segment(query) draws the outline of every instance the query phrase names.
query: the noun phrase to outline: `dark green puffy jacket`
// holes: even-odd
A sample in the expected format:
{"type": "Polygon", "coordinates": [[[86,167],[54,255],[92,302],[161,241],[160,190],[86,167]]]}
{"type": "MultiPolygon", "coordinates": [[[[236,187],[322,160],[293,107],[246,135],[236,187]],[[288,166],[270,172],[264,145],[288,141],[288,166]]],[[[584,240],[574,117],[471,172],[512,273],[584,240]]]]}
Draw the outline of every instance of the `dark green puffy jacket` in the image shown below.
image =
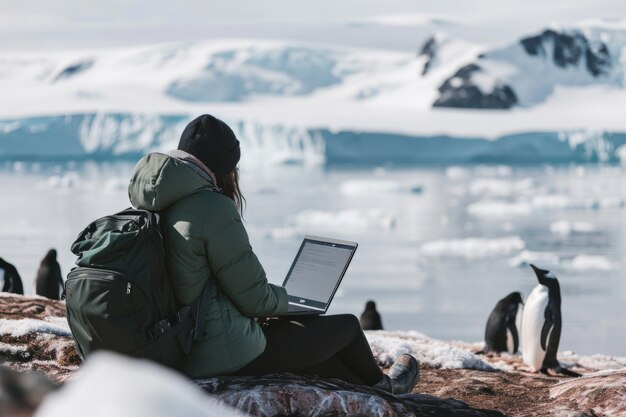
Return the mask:
{"type": "Polygon", "coordinates": [[[260,327],[253,318],[272,316],[287,310],[287,295],[284,288],[268,283],[265,272],[251,248],[247,234],[234,202],[216,191],[212,180],[187,162],[162,153],[152,153],[142,159],[135,168],[129,187],[129,197],[134,207],[160,212],[168,263],[176,297],[181,304],[189,304],[199,295],[209,279],[209,296],[202,341],[194,346],[181,371],[193,378],[233,373],[264,352],[266,341],[260,327]]]}

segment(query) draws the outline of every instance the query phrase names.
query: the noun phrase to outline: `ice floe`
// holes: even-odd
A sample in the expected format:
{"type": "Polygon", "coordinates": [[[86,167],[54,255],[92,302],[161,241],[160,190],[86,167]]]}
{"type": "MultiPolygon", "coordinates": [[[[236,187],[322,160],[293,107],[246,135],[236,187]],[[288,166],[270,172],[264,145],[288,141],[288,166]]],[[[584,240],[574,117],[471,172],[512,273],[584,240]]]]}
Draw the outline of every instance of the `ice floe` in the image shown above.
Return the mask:
{"type": "Polygon", "coordinates": [[[397,182],[385,180],[349,180],[340,185],[340,191],[344,194],[350,196],[375,196],[379,194],[383,194],[409,192],[418,193],[422,191],[422,187],[418,185],[405,185],[397,182]]]}
{"type": "Polygon", "coordinates": [[[582,254],[584,255],[579,255],[570,260],[563,261],[563,267],[571,270],[582,271],[596,270],[599,271],[609,271],[614,268],[614,264],[607,258],[603,256],[595,255],[586,255],[582,254]]]}
{"type": "Polygon", "coordinates": [[[492,178],[481,178],[473,181],[469,186],[470,193],[477,195],[488,195],[498,197],[503,197],[528,194],[528,193],[533,192],[536,186],[535,181],[529,178],[514,181],[492,178]]]}
{"type": "MultiPolygon", "coordinates": [[[[617,197],[593,198],[577,198],[562,194],[542,194],[540,195],[535,195],[529,198],[519,198],[512,201],[504,199],[489,197],[468,205],[467,208],[468,213],[476,217],[506,217],[527,216],[538,211],[583,210],[618,209],[626,206],[626,202],[623,198],[617,197]]],[[[523,192],[512,191],[512,194],[519,195],[523,192]]],[[[557,225],[556,228],[563,227],[563,225],[557,225]]],[[[584,225],[580,227],[584,230],[584,225]]]]}
{"type": "Polygon", "coordinates": [[[387,230],[395,228],[396,222],[396,217],[394,213],[385,210],[377,209],[347,209],[336,211],[306,210],[299,213],[292,219],[297,228],[304,230],[311,229],[336,230],[358,230],[379,229],[387,230]]]}
{"type": "Polygon", "coordinates": [[[543,267],[558,266],[560,262],[560,257],[556,253],[552,252],[539,252],[524,250],[514,257],[509,260],[509,265],[513,267],[522,267],[527,266],[530,264],[535,264],[540,265],[543,267]]]}
{"type": "Polygon", "coordinates": [[[596,230],[594,225],[592,223],[584,222],[572,222],[565,220],[561,220],[556,222],[551,223],[550,227],[550,231],[555,234],[564,235],[570,235],[573,233],[590,233],[596,230]]]}
{"type": "Polygon", "coordinates": [[[525,243],[518,235],[498,238],[474,238],[443,240],[437,240],[424,243],[421,247],[421,253],[427,256],[450,257],[461,257],[469,259],[490,257],[508,255],[525,248],[525,243]]]}
{"type": "Polygon", "coordinates": [[[468,205],[467,210],[472,216],[489,218],[498,217],[504,217],[523,216],[531,214],[533,209],[531,204],[524,202],[512,202],[497,200],[484,200],[468,205]]]}

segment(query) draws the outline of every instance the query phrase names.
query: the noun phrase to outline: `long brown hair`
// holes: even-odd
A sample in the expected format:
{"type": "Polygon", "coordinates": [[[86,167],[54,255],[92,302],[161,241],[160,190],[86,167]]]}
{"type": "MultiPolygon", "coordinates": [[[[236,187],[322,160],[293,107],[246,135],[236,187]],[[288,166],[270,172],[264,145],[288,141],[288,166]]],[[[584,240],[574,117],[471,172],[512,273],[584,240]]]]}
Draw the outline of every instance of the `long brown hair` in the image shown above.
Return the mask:
{"type": "Polygon", "coordinates": [[[245,207],[246,201],[241,191],[239,184],[239,179],[238,168],[234,168],[231,172],[224,174],[216,174],[217,185],[222,191],[224,195],[234,201],[242,218],[245,207]]]}

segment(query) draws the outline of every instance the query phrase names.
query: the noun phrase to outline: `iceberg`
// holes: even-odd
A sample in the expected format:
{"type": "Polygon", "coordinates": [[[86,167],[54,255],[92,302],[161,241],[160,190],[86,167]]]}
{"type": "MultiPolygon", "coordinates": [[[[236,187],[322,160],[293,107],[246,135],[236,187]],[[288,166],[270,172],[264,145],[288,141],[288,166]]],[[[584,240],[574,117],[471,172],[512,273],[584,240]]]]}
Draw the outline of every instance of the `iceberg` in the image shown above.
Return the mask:
{"type": "MultiPolygon", "coordinates": [[[[616,132],[559,131],[533,132],[500,136],[496,138],[443,135],[415,135],[353,130],[336,130],[242,119],[226,119],[242,143],[244,164],[259,163],[271,165],[289,163],[316,164],[436,164],[457,165],[471,163],[523,163],[527,164],[604,162],[615,163],[620,162],[621,147],[626,144],[626,133],[616,132]]],[[[150,152],[167,150],[176,147],[180,133],[193,116],[186,114],[87,113],[66,115],[0,119],[0,160],[52,160],[137,158],[150,152]]],[[[523,188],[529,184],[518,184],[523,188]]]]}

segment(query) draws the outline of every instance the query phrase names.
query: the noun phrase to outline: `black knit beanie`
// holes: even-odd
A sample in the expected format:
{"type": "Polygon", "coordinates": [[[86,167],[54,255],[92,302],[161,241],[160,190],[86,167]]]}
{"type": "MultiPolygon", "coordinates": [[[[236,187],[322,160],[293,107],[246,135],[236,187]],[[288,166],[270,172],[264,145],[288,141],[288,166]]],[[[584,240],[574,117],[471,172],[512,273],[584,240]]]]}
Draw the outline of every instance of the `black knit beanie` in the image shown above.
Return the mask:
{"type": "Polygon", "coordinates": [[[194,119],[187,125],[182,134],[178,145],[178,149],[189,153],[197,158],[202,162],[213,172],[217,174],[225,174],[231,172],[236,166],[240,158],[240,147],[239,142],[233,132],[226,123],[210,115],[205,114],[194,119]]]}

